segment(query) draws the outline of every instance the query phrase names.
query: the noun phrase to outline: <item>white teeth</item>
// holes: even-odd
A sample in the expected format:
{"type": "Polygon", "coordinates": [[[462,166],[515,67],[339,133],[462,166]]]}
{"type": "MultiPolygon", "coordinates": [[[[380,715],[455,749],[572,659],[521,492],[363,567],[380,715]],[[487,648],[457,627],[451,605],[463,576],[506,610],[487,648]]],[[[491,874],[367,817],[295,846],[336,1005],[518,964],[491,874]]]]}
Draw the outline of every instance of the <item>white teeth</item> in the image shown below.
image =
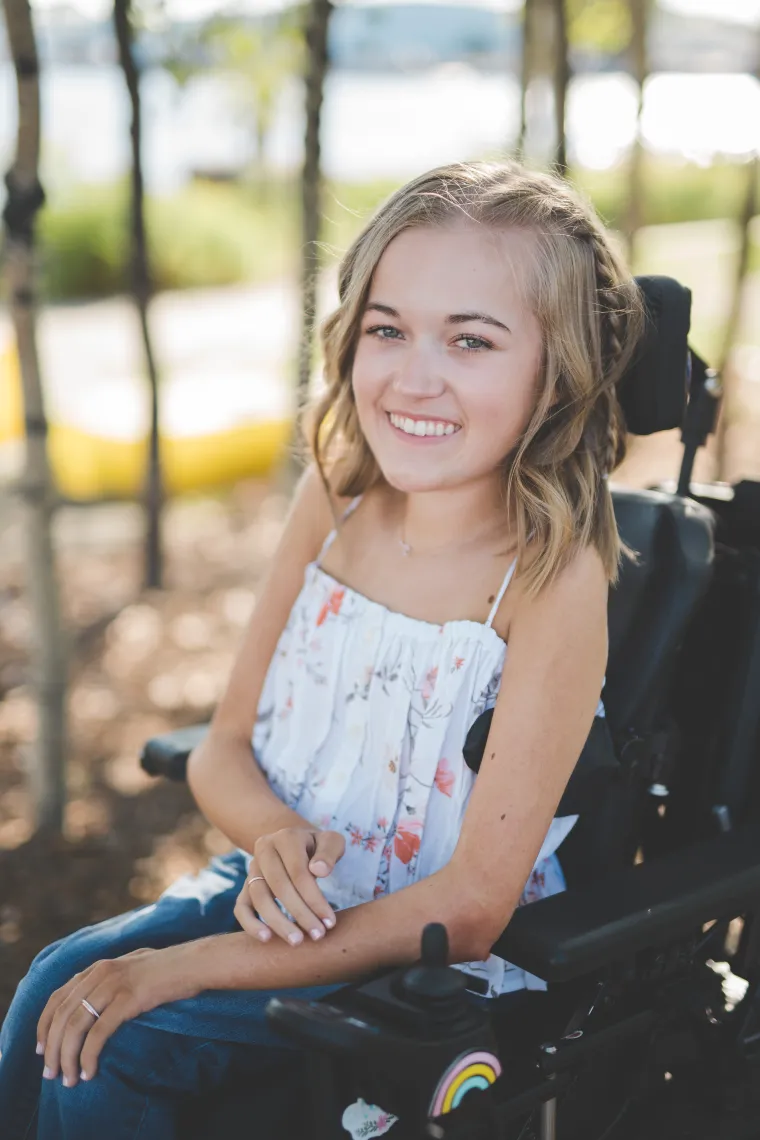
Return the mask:
{"type": "Polygon", "coordinates": [[[392,424],[407,434],[420,437],[452,435],[458,429],[458,425],[441,421],[433,421],[413,420],[408,417],[402,417],[394,413],[389,415],[392,424]]]}

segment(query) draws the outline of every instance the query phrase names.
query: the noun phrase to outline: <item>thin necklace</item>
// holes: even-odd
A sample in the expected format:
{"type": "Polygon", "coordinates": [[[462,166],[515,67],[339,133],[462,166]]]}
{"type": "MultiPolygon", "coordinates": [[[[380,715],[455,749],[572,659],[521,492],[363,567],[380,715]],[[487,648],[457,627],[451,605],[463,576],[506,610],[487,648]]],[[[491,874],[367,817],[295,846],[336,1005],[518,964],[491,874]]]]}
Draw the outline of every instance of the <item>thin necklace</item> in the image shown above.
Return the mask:
{"type": "MultiPolygon", "coordinates": [[[[408,557],[414,553],[414,547],[404,539],[404,535],[403,524],[402,522],[398,540],[404,557],[408,557]]],[[[439,551],[447,549],[453,545],[452,540],[431,549],[425,551],[426,554],[433,554],[439,551]]],[[[483,535],[476,535],[463,542],[459,542],[458,545],[463,546],[480,538],[483,535]]]]}

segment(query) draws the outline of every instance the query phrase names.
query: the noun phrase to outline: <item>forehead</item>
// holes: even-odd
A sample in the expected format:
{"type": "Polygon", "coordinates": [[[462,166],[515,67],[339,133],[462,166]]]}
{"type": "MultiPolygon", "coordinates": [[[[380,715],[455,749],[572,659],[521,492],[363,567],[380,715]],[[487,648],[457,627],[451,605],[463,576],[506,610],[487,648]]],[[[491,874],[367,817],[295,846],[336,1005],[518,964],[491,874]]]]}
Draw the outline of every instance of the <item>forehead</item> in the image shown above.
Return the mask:
{"type": "Polygon", "coordinates": [[[403,305],[403,297],[409,298],[409,308],[415,300],[426,297],[452,312],[488,302],[523,306],[527,305],[527,286],[533,266],[535,247],[533,236],[529,232],[515,228],[498,229],[463,220],[446,226],[409,228],[393,239],[383,253],[373,275],[370,299],[403,305]]]}

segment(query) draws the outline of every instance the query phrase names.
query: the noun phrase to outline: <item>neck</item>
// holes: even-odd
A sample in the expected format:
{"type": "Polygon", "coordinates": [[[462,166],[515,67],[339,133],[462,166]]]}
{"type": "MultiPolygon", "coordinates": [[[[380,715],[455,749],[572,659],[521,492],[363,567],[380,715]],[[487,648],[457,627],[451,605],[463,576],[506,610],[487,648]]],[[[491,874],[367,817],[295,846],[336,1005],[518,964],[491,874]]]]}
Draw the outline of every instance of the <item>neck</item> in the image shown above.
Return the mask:
{"type": "Polygon", "coordinates": [[[416,492],[399,495],[399,518],[403,540],[416,552],[423,554],[449,544],[463,545],[506,528],[507,518],[503,495],[498,477],[491,477],[448,488],[434,491],[416,492]]]}

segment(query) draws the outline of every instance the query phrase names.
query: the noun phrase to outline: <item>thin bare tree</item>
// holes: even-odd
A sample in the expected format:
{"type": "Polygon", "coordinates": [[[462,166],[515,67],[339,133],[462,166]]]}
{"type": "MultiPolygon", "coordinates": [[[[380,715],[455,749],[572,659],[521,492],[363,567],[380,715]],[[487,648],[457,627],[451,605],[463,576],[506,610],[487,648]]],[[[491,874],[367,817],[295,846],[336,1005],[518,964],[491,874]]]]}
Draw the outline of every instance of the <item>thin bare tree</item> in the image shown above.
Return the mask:
{"type": "Polygon", "coordinates": [[[566,0],[524,0],[522,28],[520,115],[515,151],[517,158],[524,159],[527,150],[535,159],[535,138],[531,147],[529,115],[530,87],[535,80],[549,83],[552,93],[554,128],[554,151],[542,155],[543,161],[550,162],[562,176],[567,172],[566,116],[567,91],[570,78],[570,58],[566,0]]]}
{"type": "Polygon", "coordinates": [[[62,832],[65,797],[66,718],[65,707],[67,676],[65,640],[61,624],[52,530],[55,499],[46,445],[47,427],[36,340],[36,286],[34,260],[36,214],[45,201],[39,178],[40,118],[39,65],[29,0],[3,0],[8,40],[16,74],[18,98],[18,127],[15,159],[6,177],[7,199],[4,211],[7,288],[19,357],[23,396],[26,439],[25,467],[18,487],[24,511],[27,546],[27,586],[33,625],[32,674],[37,697],[39,725],[29,770],[36,829],[45,832],[62,832]]]}
{"type": "Polygon", "coordinates": [[[567,172],[566,105],[570,74],[568,31],[566,0],[552,0],[553,32],[553,57],[552,78],[555,134],[555,148],[554,165],[557,172],[564,176],[567,172]]]}
{"type": "Polygon", "coordinates": [[[631,264],[635,259],[635,246],[637,234],[642,225],[644,201],[644,152],[642,130],[645,85],[649,71],[647,43],[648,24],[651,7],[650,0],[628,0],[631,25],[630,56],[633,75],[637,85],[637,105],[634,141],[630,153],[628,179],[628,197],[625,224],[625,234],[631,264]]]}
{"type": "MultiPolygon", "coordinates": [[[[725,479],[729,477],[729,441],[728,436],[736,408],[736,388],[738,379],[734,365],[734,353],[739,335],[748,284],[753,221],[760,211],[760,148],[756,148],[746,168],[744,192],[738,222],[740,233],[739,249],[735,269],[731,301],[718,360],[718,371],[722,378],[723,388],[722,411],[718,427],[716,442],[716,462],[718,478],[725,479]]],[[[758,25],[757,60],[755,70],[756,77],[760,80],[760,25],[758,25]]]]}
{"type": "Polygon", "coordinates": [[[144,201],[144,181],[141,150],[142,118],[138,70],[133,49],[132,0],[114,0],[113,16],[120,63],[131,103],[131,194],[130,209],[131,231],[131,269],[132,291],[138,313],[150,389],[150,422],[145,494],[146,517],[145,582],[147,587],[160,588],[163,581],[163,558],[161,536],[161,517],[163,501],[163,485],[160,450],[159,379],[148,319],[149,305],[153,292],[146,233],[144,201]]]}
{"type": "Polygon", "coordinates": [[[516,157],[520,160],[524,159],[527,134],[527,113],[528,91],[533,71],[535,12],[534,0],[524,0],[522,15],[522,36],[520,66],[520,112],[518,132],[515,148],[516,157]]]}
{"type": "Polygon", "coordinates": [[[301,266],[302,326],[299,347],[297,399],[300,408],[307,396],[311,374],[317,302],[318,279],[321,260],[319,246],[320,234],[322,187],[320,132],[325,80],[328,68],[328,36],[330,17],[334,6],[331,0],[310,0],[306,14],[305,36],[306,44],[305,94],[306,124],[304,158],[301,182],[302,220],[302,261],[301,266]]]}

